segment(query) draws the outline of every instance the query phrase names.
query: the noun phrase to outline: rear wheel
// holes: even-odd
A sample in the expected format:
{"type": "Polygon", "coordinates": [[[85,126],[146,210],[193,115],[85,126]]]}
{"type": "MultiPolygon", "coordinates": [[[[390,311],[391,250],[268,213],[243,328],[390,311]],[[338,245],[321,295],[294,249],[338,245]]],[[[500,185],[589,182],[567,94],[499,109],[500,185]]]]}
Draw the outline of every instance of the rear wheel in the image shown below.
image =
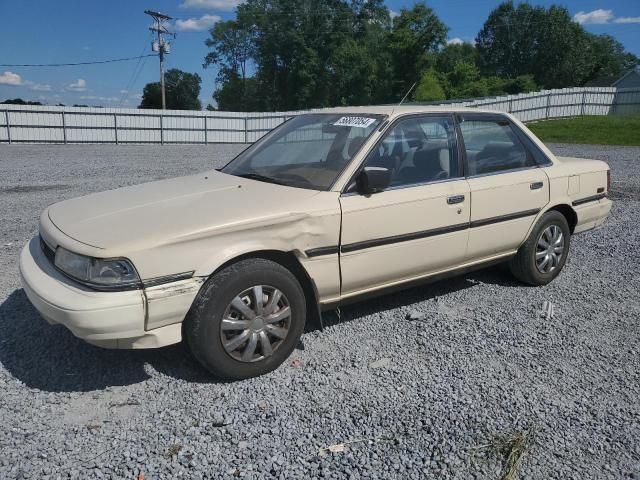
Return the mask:
{"type": "Polygon", "coordinates": [[[560,272],[566,262],[570,241],[570,231],[567,220],[561,212],[551,211],[544,214],[535,225],[529,237],[512,260],[510,264],[511,270],[515,277],[521,281],[533,285],[544,285],[552,281],[560,272]]]}
{"type": "Polygon", "coordinates": [[[231,380],[247,378],[264,374],[278,367],[291,353],[297,344],[304,328],[306,309],[304,293],[298,281],[291,272],[277,263],[264,259],[247,259],[232,265],[215,274],[204,286],[186,318],[184,328],[186,341],[195,358],[208,370],[218,377],[231,380]]]}

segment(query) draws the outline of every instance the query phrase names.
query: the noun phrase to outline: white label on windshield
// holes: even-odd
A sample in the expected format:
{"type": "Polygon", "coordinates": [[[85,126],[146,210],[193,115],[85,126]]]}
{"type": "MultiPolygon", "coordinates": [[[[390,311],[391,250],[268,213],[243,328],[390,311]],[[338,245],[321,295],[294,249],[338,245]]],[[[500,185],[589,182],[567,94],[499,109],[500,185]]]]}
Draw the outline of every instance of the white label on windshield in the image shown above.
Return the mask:
{"type": "Polygon", "coordinates": [[[341,118],[332,125],[337,126],[343,126],[352,127],[367,128],[377,120],[374,118],[363,117],[353,116],[346,116],[341,118]]]}

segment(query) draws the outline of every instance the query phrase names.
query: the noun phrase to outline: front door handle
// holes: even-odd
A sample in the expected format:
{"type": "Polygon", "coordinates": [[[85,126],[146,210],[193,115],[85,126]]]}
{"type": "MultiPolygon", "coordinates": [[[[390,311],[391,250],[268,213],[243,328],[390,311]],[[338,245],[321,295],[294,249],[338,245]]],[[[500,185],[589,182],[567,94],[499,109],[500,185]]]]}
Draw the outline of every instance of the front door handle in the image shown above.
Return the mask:
{"type": "Polygon", "coordinates": [[[447,203],[451,205],[452,204],[456,204],[461,203],[465,200],[465,196],[463,195],[455,195],[453,196],[449,196],[447,199],[447,203]]]}
{"type": "Polygon", "coordinates": [[[541,189],[543,186],[543,182],[535,182],[530,184],[530,189],[533,190],[541,189]]]}

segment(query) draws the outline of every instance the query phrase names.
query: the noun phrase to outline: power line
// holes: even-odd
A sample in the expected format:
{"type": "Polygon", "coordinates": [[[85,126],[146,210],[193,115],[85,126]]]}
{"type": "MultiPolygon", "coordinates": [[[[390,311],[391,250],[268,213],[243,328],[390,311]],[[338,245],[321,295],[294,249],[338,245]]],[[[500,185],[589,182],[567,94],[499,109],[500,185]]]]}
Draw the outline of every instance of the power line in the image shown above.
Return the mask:
{"type": "Polygon", "coordinates": [[[75,66],[90,65],[99,64],[103,64],[127,61],[135,60],[146,57],[157,56],[154,54],[149,54],[145,55],[132,57],[121,58],[87,62],[65,63],[37,64],[0,64],[0,67],[56,67],[75,66]]]}
{"type": "Polygon", "coordinates": [[[145,43],[140,53],[140,57],[133,70],[128,82],[123,90],[120,102],[121,108],[124,104],[125,98],[130,92],[130,89],[134,86],[140,73],[146,62],[147,57],[142,57],[148,47],[149,40],[150,40],[153,32],[149,32],[149,35],[147,39],[145,39],[145,43]]]}

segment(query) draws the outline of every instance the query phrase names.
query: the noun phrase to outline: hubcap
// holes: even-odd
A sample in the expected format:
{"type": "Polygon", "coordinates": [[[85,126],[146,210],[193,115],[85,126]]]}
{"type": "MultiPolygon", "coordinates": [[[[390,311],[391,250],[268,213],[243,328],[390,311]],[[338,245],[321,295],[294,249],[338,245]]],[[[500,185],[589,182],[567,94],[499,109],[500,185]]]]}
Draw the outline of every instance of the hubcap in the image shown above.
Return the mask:
{"type": "Polygon", "coordinates": [[[235,297],[227,307],[222,320],[220,333],[223,346],[228,354],[236,360],[244,362],[255,362],[271,356],[280,346],[287,337],[291,322],[291,309],[287,298],[281,291],[271,286],[259,285],[245,290],[235,297]]]}
{"type": "Polygon", "coordinates": [[[556,225],[550,225],[543,231],[538,239],[536,247],[535,261],[538,271],[545,274],[552,272],[559,266],[565,249],[564,236],[561,228],[556,225]]]}

